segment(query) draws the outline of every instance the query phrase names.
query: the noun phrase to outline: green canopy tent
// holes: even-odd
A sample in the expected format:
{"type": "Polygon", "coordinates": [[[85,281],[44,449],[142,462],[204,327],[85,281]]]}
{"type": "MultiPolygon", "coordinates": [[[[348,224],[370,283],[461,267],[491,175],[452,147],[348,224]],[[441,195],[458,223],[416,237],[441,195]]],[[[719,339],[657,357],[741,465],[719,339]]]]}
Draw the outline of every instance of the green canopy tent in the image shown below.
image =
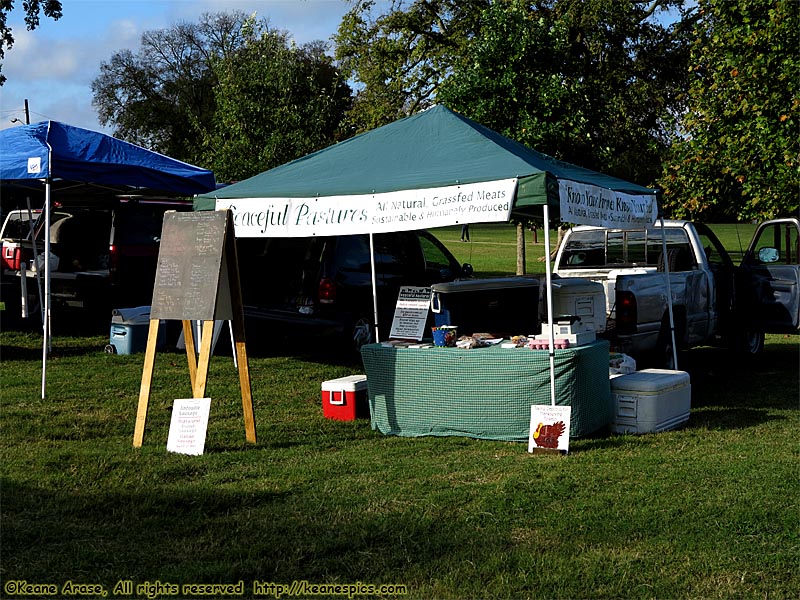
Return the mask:
{"type": "MultiPolygon", "coordinates": [[[[422,112],[362,134],[198,198],[194,201],[196,210],[231,209],[237,237],[295,237],[321,235],[371,234],[389,231],[410,230],[469,223],[507,221],[513,216],[542,216],[545,222],[546,245],[549,249],[548,226],[551,208],[560,212],[562,221],[630,228],[656,221],[656,191],[549,157],[505,137],[439,104],[422,112]]],[[[550,260],[546,261],[547,286],[550,290],[550,260]]],[[[552,325],[552,303],[548,300],[548,319],[552,325]]],[[[550,350],[552,366],[553,347],[551,339],[550,350]]]]}

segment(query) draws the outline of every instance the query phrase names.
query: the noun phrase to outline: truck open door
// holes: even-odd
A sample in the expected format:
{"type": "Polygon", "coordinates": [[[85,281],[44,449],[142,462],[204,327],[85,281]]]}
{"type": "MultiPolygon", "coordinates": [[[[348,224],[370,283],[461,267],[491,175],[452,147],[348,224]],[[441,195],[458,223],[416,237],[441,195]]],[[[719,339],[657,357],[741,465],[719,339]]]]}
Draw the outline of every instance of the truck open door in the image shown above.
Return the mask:
{"type": "Polygon", "coordinates": [[[740,276],[739,297],[746,319],[763,338],[763,333],[800,333],[800,218],[788,218],[767,221],[759,225],[740,266],[740,276]]]}

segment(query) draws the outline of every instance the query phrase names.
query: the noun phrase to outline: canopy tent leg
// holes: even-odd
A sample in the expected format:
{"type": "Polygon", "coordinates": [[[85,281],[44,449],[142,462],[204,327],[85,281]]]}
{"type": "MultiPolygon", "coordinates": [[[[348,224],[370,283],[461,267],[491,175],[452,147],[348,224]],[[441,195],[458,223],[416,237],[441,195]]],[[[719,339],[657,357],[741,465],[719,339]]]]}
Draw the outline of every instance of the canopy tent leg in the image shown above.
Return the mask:
{"type": "Polygon", "coordinates": [[[671,287],[669,264],[668,255],[665,232],[664,220],[663,215],[660,215],[661,227],[662,255],[663,257],[665,280],[666,278],[667,302],[673,358],[673,369],[678,370],[677,350],[675,335],[675,328],[673,308],[673,303],[671,287]]]}
{"type": "MultiPolygon", "coordinates": [[[[51,333],[50,322],[50,315],[51,311],[50,302],[50,291],[51,273],[49,255],[50,257],[50,216],[51,194],[51,181],[49,177],[45,184],[45,203],[44,207],[45,217],[45,239],[43,260],[45,273],[44,290],[43,333],[42,364],[41,397],[44,401],[46,394],[46,373],[48,352],[50,351],[50,337],[51,333]]],[[[34,264],[36,264],[36,256],[34,256],[34,264]]]]}
{"type": "Polygon", "coordinates": [[[550,379],[551,405],[556,406],[555,387],[554,350],[553,315],[552,288],[552,275],[550,259],[549,211],[549,207],[546,202],[543,206],[545,245],[545,262],[546,274],[548,329],[548,347],[549,357],[550,379]]]}
{"type": "Polygon", "coordinates": [[[373,233],[369,233],[370,251],[371,272],[373,299],[373,305],[375,329],[375,342],[377,343],[380,341],[379,332],[378,311],[376,277],[375,256],[373,233]]]}
{"type": "MultiPolygon", "coordinates": [[[[33,253],[33,263],[34,267],[36,264],[35,260],[38,255],[38,247],[36,242],[36,238],[30,196],[26,197],[28,216],[29,230],[32,243],[33,253]]],[[[44,323],[44,304],[42,296],[42,287],[40,270],[35,267],[35,276],[39,301],[39,310],[41,322],[44,323]]],[[[33,265],[30,269],[34,269],[33,265]]]]}

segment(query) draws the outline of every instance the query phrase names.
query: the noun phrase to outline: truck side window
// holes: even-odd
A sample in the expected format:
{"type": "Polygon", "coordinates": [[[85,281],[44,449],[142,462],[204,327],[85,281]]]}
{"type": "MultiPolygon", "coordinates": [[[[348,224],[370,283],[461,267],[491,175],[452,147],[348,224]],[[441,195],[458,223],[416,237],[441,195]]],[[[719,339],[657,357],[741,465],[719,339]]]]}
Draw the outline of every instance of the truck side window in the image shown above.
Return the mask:
{"type": "Polygon", "coordinates": [[[621,231],[609,231],[607,239],[607,247],[606,262],[608,265],[621,264],[625,264],[624,247],[624,233],[621,231]]]}
{"type": "MultiPolygon", "coordinates": [[[[672,250],[674,255],[679,255],[683,258],[678,265],[682,268],[674,270],[690,270],[694,264],[691,258],[693,256],[687,233],[681,229],[668,228],[664,230],[668,254],[672,250]]],[[[662,249],[663,251],[662,238],[662,232],[660,227],[655,227],[647,230],[647,265],[658,267],[663,264],[662,249]]]]}
{"type": "Polygon", "coordinates": [[[588,268],[605,266],[605,235],[603,230],[590,230],[588,231],[573,231],[569,238],[562,254],[560,268],[588,268]]]}
{"type": "Polygon", "coordinates": [[[644,231],[632,231],[627,233],[627,258],[626,263],[633,265],[646,265],[646,256],[645,235],[644,231]]]}
{"type": "Polygon", "coordinates": [[[730,265],[726,261],[726,251],[721,246],[718,240],[707,235],[700,230],[698,230],[698,236],[703,248],[704,253],[709,266],[713,268],[718,267],[727,267],[730,265]]]}

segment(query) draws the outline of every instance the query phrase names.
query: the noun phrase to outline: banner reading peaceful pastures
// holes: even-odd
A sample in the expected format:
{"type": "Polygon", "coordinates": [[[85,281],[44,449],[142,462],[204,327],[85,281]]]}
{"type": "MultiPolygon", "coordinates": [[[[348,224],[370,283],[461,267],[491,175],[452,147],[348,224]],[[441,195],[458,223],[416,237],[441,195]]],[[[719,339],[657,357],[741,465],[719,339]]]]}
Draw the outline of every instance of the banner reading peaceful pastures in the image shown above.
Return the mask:
{"type": "Polygon", "coordinates": [[[640,228],[653,224],[657,217],[657,203],[654,195],[632,195],[614,191],[599,187],[566,180],[559,180],[560,208],[562,221],[569,223],[624,229],[640,228]]]}
{"type": "Polygon", "coordinates": [[[423,229],[468,223],[509,221],[517,180],[509,179],[453,186],[363,195],[310,198],[266,198],[216,199],[216,209],[231,209],[237,237],[294,237],[361,234],[423,229]]]}

